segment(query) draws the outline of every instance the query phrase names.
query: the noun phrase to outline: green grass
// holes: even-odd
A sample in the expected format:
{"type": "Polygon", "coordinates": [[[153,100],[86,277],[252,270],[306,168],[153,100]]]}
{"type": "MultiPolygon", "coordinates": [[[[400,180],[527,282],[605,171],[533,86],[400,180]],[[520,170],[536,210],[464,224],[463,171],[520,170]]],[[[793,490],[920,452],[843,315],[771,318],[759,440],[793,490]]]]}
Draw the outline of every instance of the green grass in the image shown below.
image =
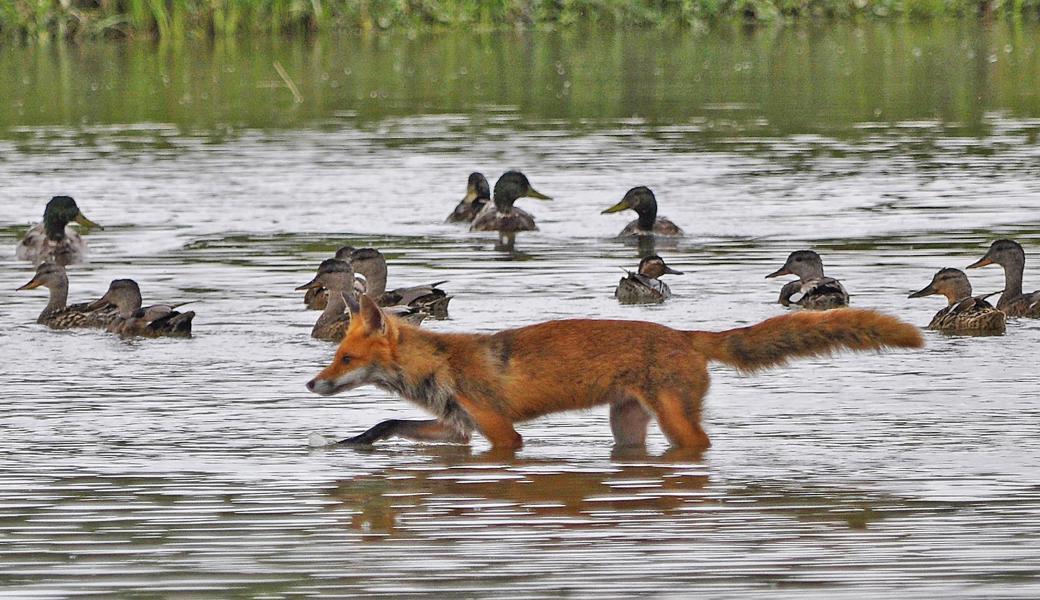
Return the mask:
{"type": "Polygon", "coordinates": [[[1,0],[0,5],[0,33],[30,39],[118,37],[177,38],[188,36],[224,36],[247,32],[294,34],[318,31],[453,28],[462,30],[525,27],[565,27],[577,25],[658,27],[675,25],[690,26],[726,18],[768,21],[813,18],[897,18],[921,20],[943,17],[975,18],[1040,16],[1040,0],[1,0]]]}

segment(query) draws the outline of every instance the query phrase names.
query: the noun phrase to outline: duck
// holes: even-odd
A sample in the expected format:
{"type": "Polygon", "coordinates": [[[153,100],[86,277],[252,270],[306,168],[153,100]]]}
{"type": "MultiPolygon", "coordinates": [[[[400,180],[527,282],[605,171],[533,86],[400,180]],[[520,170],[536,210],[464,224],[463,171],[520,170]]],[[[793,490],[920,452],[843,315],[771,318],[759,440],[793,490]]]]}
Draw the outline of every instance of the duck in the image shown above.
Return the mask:
{"type": "Polygon", "coordinates": [[[970,269],[979,268],[992,264],[997,264],[1004,268],[1005,284],[1001,294],[997,301],[996,308],[1002,311],[1009,317],[1017,317],[1040,318],[1040,291],[1035,291],[1027,294],[1022,291],[1022,285],[1025,261],[1025,253],[1021,245],[1012,240],[1006,239],[994,241],[983,258],[966,267],[970,269]]]}
{"type": "Polygon", "coordinates": [[[662,216],[658,216],[658,206],[654,193],[646,186],[630,188],[620,202],[604,210],[601,214],[610,214],[629,209],[633,210],[638,214],[638,218],[629,223],[619,234],[617,238],[632,238],[644,236],[675,237],[681,237],[685,233],[674,222],[662,216]]]}
{"type": "Polygon", "coordinates": [[[49,289],[49,303],[39,315],[36,322],[54,329],[85,328],[104,328],[118,317],[118,311],[113,307],[101,308],[97,310],[88,310],[89,303],[67,304],[69,282],[65,268],[57,263],[45,262],[40,265],[32,279],[17,290],[30,290],[43,286],[49,289]]]}
{"type": "Polygon", "coordinates": [[[493,202],[486,205],[474,219],[469,231],[495,231],[506,233],[537,230],[533,215],[513,206],[516,200],[522,197],[544,200],[552,199],[532,188],[527,177],[522,172],[510,171],[503,174],[497,181],[494,188],[493,202]]]}
{"type": "MultiPolygon", "coordinates": [[[[338,259],[326,259],[321,263],[315,276],[311,281],[296,288],[296,290],[308,290],[320,287],[326,290],[327,304],[310,332],[312,337],[319,340],[338,342],[342,340],[349,326],[351,313],[348,309],[351,302],[356,304],[358,291],[355,286],[355,271],[349,262],[338,259]]],[[[406,306],[389,306],[384,311],[413,325],[418,325],[426,318],[427,314],[406,306]]]]}
{"type": "Polygon", "coordinates": [[[101,227],[84,216],[73,198],[69,196],[55,196],[46,205],[42,222],[31,227],[17,246],[16,255],[18,259],[32,262],[34,266],[44,262],[56,262],[63,266],[79,262],[83,259],[87,249],[86,243],[82,238],[68,223],[75,222],[85,227],[101,227]]]}
{"type": "Polygon", "coordinates": [[[439,288],[446,281],[438,281],[431,284],[386,290],[387,276],[387,263],[385,257],[379,250],[372,248],[362,248],[352,251],[350,260],[355,272],[364,278],[363,293],[376,301],[379,306],[384,307],[404,306],[426,314],[435,319],[444,319],[448,317],[448,305],[453,296],[448,296],[445,291],[439,288]]]}
{"type": "Polygon", "coordinates": [[[325,290],[326,303],[323,311],[312,328],[311,338],[327,341],[338,341],[342,340],[349,325],[350,318],[346,296],[354,297],[354,287],[355,277],[353,269],[348,261],[333,258],[322,261],[315,276],[311,281],[296,288],[297,291],[319,289],[325,290]]]}
{"type": "Polygon", "coordinates": [[[447,223],[471,223],[484,208],[491,203],[491,193],[489,184],[483,173],[474,172],[469,175],[466,194],[446,220],[447,223]]]}
{"type": "Polygon", "coordinates": [[[938,271],[926,287],[909,295],[909,298],[920,298],[937,294],[945,296],[949,305],[937,312],[927,327],[932,330],[948,332],[1002,334],[1006,329],[1006,315],[987,301],[985,296],[972,296],[972,287],[968,278],[964,272],[955,268],[943,268],[938,271]]]}
{"type": "MultiPolygon", "coordinates": [[[[308,288],[304,297],[304,303],[308,310],[325,310],[328,298],[328,293],[324,286],[319,286],[308,288]]],[[[347,245],[338,249],[332,257],[338,260],[349,262],[351,253],[356,249],[353,246],[347,245]]]]}
{"type": "Polygon", "coordinates": [[[671,291],[668,285],[658,279],[665,274],[682,275],[683,273],[668,266],[662,258],[656,255],[652,255],[643,258],[640,262],[636,273],[629,272],[626,277],[621,279],[613,295],[623,304],[642,304],[661,303],[671,297],[671,291]]]}
{"type": "Polygon", "coordinates": [[[765,277],[769,279],[783,275],[797,275],[799,280],[787,283],[781,290],[778,303],[786,307],[794,304],[810,310],[825,310],[844,307],[849,305],[849,295],[839,280],[825,276],[821,257],[816,252],[809,250],[800,250],[790,254],[783,267],[765,277]],[[802,297],[792,302],[791,297],[800,293],[802,297]]]}
{"type": "Polygon", "coordinates": [[[142,297],[139,285],[132,279],[118,279],[112,281],[105,295],[88,306],[91,311],[113,305],[118,312],[117,317],[106,326],[107,331],[126,337],[192,337],[192,321],[195,316],[195,311],[180,312],[174,309],[179,305],[158,304],[142,308],[142,297]]]}

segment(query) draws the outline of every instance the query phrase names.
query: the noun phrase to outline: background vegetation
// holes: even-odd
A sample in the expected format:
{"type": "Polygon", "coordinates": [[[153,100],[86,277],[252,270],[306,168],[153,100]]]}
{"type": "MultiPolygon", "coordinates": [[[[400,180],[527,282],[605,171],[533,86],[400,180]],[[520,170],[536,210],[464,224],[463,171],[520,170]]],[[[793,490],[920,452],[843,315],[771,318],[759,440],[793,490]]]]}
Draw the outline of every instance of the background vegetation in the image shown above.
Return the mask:
{"type": "Polygon", "coordinates": [[[223,36],[246,32],[302,33],[325,30],[353,30],[439,28],[493,29],[532,26],[548,28],[578,24],[626,26],[690,26],[728,17],[758,21],[804,18],[890,18],[923,19],[942,17],[1035,17],[1040,15],[1040,0],[1,0],[0,5],[0,30],[9,36],[36,39],[110,37],[148,37],[223,36]]]}

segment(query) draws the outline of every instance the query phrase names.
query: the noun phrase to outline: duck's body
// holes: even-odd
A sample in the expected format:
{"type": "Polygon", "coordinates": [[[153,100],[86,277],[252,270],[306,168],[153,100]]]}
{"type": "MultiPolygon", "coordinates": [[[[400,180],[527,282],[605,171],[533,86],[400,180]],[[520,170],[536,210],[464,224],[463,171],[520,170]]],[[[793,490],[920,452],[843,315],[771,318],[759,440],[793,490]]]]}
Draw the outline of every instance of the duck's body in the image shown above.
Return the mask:
{"type": "Polygon", "coordinates": [[[1040,318],[1040,290],[1029,293],[1023,293],[1023,279],[1025,260],[1025,254],[1021,245],[1011,240],[999,240],[993,243],[984,257],[966,268],[977,268],[992,264],[998,264],[1004,269],[1005,279],[1005,286],[995,307],[1010,317],[1040,318]]]}
{"type": "Polygon", "coordinates": [[[516,171],[511,171],[502,175],[495,185],[493,202],[487,204],[475,217],[471,226],[470,231],[496,231],[504,233],[537,230],[533,216],[526,212],[513,206],[517,198],[526,197],[544,200],[551,199],[533,189],[525,175],[516,171]]]}
{"type": "Polygon", "coordinates": [[[654,255],[642,259],[636,273],[629,273],[620,280],[616,289],[614,295],[622,304],[648,304],[661,303],[670,298],[672,294],[669,286],[658,279],[665,274],[683,274],[666,265],[659,256],[654,255]]]}
{"type": "Polygon", "coordinates": [[[987,301],[984,296],[972,296],[972,287],[966,275],[958,269],[944,268],[935,274],[930,284],[921,290],[910,295],[909,298],[918,298],[938,294],[947,297],[948,305],[936,313],[929,325],[929,329],[951,333],[984,334],[1003,334],[1006,328],[1006,315],[987,301]]]}
{"type": "Polygon", "coordinates": [[[470,173],[467,185],[467,193],[445,221],[449,223],[471,223],[485,207],[492,204],[489,184],[484,175],[478,172],[470,173]]]}
{"type": "Polygon", "coordinates": [[[49,289],[49,302],[37,319],[37,323],[45,325],[53,329],[86,328],[105,328],[119,316],[114,307],[102,308],[90,310],[90,303],[66,304],[68,295],[68,279],[65,270],[60,264],[47,262],[40,265],[32,281],[17,289],[28,290],[43,286],[49,289]]]}
{"type": "Polygon", "coordinates": [[[839,280],[824,276],[822,260],[816,252],[807,250],[793,252],[788,258],[783,267],[765,277],[771,278],[783,275],[796,275],[800,279],[783,285],[777,302],[786,307],[793,305],[812,310],[827,310],[845,307],[849,305],[849,295],[839,280]],[[801,294],[797,300],[791,300],[796,294],[801,294]]]}
{"type": "Polygon", "coordinates": [[[192,329],[192,321],[195,315],[194,311],[178,312],[175,306],[162,304],[143,307],[140,289],[137,283],[130,279],[112,280],[107,293],[99,300],[91,304],[90,308],[94,309],[114,305],[119,314],[107,327],[107,331],[126,337],[191,337],[192,329]]]}
{"type": "Polygon", "coordinates": [[[364,277],[363,293],[376,301],[380,307],[407,307],[412,310],[404,315],[397,315],[406,320],[418,318],[421,322],[422,317],[409,317],[417,313],[424,313],[436,319],[443,319],[448,317],[448,305],[451,299],[446,292],[438,287],[446,282],[440,281],[430,284],[386,290],[388,269],[385,258],[380,251],[372,248],[362,248],[351,252],[351,263],[356,273],[364,277]]]}
{"type": "Polygon", "coordinates": [[[628,209],[634,210],[639,216],[625,227],[617,237],[621,238],[637,238],[645,236],[666,237],[679,237],[685,234],[675,223],[663,216],[658,216],[658,206],[653,192],[645,186],[639,186],[629,190],[621,201],[601,213],[608,214],[622,211],[628,209]]]}
{"type": "Polygon", "coordinates": [[[88,227],[97,225],[84,216],[72,198],[67,196],[55,196],[47,204],[42,222],[31,227],[17,246],[16,257],[21,260],[31,261],[35,266],[45,262],[54,262],[63,266],[81,261],[87,249],[86,243],[75,229],[68,224],[73,221],[88,227]]]}

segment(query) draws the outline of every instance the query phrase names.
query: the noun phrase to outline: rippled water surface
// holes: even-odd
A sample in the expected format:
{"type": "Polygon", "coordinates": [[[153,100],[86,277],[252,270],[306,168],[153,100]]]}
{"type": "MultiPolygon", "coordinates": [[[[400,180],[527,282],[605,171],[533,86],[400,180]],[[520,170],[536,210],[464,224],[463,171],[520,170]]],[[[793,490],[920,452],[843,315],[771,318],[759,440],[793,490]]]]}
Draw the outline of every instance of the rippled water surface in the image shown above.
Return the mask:
{"type": "MultiPolygon", "coordinates": [[[[489,456],[483,439],[470,448],[390,442],[371,449],[309,449],[309,433],[347,436],[387,418],[422,415],[403,401],[369,387],[326,399],[302,386],[331,357],[333,346],[308,338],[314,318],[293,288],[309,279],[318,262],[342,244],[379,246],[390,259],[390,286],[448,279],[452,318],[427,324],[436,331],[490,331],[563,316],[644,319],[688,329],[729,329],[785,312],[775,301],[781,282],[763,279],[794,249],[814,247],[861,307],[876,307],[923,326],[942,305],[938,299],[906,300],[942,266],[965,267],[998,237],[1015,237],[1027,250],[1026,288],[1040,287],[1040,101],[1035,83],[1040,63],[1036,27],[981,29],[944,27],[690,34],[663,44],[651,33],[578,38],[551,34],[481,38],[474,45],[447,38],[293,41],[271,47],[150,47],[0,48],[6,107],[0,107],[0,374],[0,595],[15,597],[111,596],[286,597],[330,596],[563,597],[1037,597],[1040,593],[1040,368],[1040,322],[1015,320],[1004,337],[927,336],[926,350],[812,360],[750,377],[714,366],[704,421],[714,446],[699,459],[671,460],[656,429],[645,454],[614,454],[605,410],[553,415],[518,427],[527,445],[512,461],[489,456]],[[51,194],[72,193],[88,216],[106,227],[89,233],[91,262],[70,269],[72,301],[95,298],[117,277],[135,277],[149,301],[191,301],[198,315],[192,340],[123,340],[95,331],[52,332],[34,323],[46,294],[12,291],[31,277],[32,268],[13,259],[15,242],[51,194]],[[688,237],[656,250],[685,275],[669,280],[676,297],[661,307],[621,307],[611,297],[622,268],[634,268],[640,250],[611,239],[632,216],[598,214],[635,185],[648,185],[688,237]],[[554,202],[521,201],[541,226],[504,250],[494,237],[443,223],[473,169],[494,177],[508,168],[521,168],[554,202]],[[274,57],[296,76],[303,100],[297,107],[269,67],[274,57]]],[[[1002,289],[999,268],[970,272],[978,292],[1002,289]]]]}

